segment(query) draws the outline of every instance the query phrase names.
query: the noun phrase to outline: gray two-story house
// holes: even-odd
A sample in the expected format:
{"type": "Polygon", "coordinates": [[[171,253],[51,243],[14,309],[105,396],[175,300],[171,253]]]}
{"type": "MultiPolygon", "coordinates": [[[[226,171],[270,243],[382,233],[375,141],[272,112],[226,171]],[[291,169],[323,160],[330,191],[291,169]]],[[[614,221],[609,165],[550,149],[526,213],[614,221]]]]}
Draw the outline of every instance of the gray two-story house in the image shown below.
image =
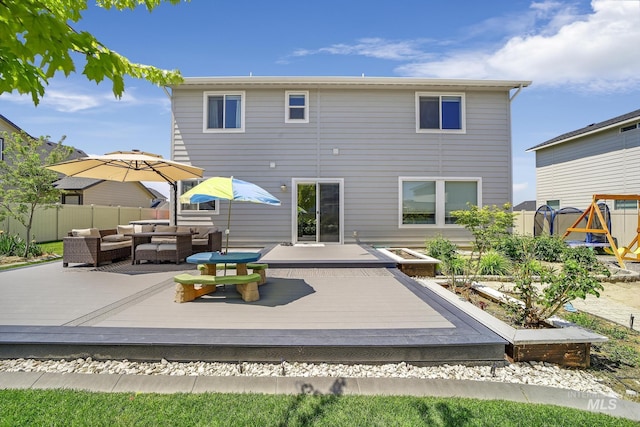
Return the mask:
{"type": "MultiPolygon", "coordinates": [[[[529,81],[448,80],[405,78],[345,77],[249,77],[188,78],[181,84],[171,88],[172,110],[172,158],[203,168],[206,176],[232,176],[258,184],[282,200],[279,207],[234,202],[231,224],[231,244],[240,246],[286,242],[290,243],[339,244],[359,241],[375,245],[423,246],[427,238],[442,235],[455,241],[469,241],[466,231],[455,224],[450,211],[466,208],[468,203],[476,205],[499,205],[511,201],[512,190],[511,101],[529,81]]],[[[182,205],[177,215],[179,224],[214,224],[226,227],[228,202],[182,205]]],[[[182,192],[193,186],[194,182],[182,182],[182,192]]]]}
{"type": "MultiPolygon", "coordinates": [[[[640,176],[637,169],[640,164],[640,109],[583,127],[560,135],[528,149],[529,152],[535,152],[536,164],[536,197],[538,206],[546,204],[556,209],[569,206],[584,209],[590,205],[593,194],[640,194],[640,176]]],[[[615,210],[631,209],[636,210],[637,204],[635,200],[617,200],[609,207],[615,210]]]]}

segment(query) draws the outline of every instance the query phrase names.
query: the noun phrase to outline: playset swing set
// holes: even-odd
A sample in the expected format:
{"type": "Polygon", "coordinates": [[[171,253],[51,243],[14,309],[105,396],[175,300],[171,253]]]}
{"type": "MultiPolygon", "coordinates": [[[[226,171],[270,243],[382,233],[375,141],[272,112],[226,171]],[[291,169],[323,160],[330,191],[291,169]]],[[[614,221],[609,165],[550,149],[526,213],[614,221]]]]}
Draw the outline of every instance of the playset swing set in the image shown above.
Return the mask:
{"type": "Polygon", "coordinates": [[[640,211],[638,215],[636,231],[636,235],[630,243],[625,246],[617,247],[615,239],[611,236],[610,229],[610,221],[606,221],[599,204],[598,200],[630,200],[640,202],[640,195],[600,194],[594,194],[590,205],[574,223],[571,227],[567,228],[562,237],[564,240],[570,233],[575,232],[600,235],[607,239],[605,243],[572,242],[572,246],[602,247],[605,252],[615,256],[621,268],[625,268],[624,260],[640,262],[640,211]],[[586,218],[586,226],[581,227],[578,225],[586,218]]]}

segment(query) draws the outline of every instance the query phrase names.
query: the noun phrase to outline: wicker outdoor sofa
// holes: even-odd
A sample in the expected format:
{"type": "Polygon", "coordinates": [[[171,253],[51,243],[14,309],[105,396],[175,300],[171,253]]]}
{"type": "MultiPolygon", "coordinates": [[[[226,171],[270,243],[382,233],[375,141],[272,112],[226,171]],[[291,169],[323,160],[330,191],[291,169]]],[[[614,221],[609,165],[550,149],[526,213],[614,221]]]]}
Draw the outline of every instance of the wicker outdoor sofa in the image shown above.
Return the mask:
{"type": "Polygon", "coordinates": [[[119,237],[107,237],[110,236],[118,236],[117,229],[109,229],[99,230],[96,228],[73,230],[68,233],[68,236],[63,238],[63,267],[67,267],[69,263],[80,263],[91,264],[97,268],[103,262],[129,258],[132,252],[130,239],[122,239],[118,242],[119,237]]]}
{"type": "MultiPolygon", "coordinates": [[[[136,229],[132,226],[120,226],[116,229],[106,229],[100,230],[96,228],[82,229],[75,229],[69,232],[67,237],[63,238],[63,267],[68,267],[69,263],[75,263],[90,264],[96,267],[105,262],[129,258],[132,254],[132,238],[126,234],[137,232],[152,232],[157,228],[162,231],[168,231],[166,226],[146,226],[136,229]]],[[[222,233],[215,227],[193,227],[188,229],[192,234],[192,241],[190,254],[198,252],[211,252],[221,250],[222,242],[222,233]]],[[[170,253],[160,253],[160,260],[173,258],[170,253]]],[[[172,244],[164,238],[156,243],[172,244]]],[[[177,227],[170,226],[175,231],[177,227]]],[[[167,245],[162,247],[166,251],[167,245]]]]}

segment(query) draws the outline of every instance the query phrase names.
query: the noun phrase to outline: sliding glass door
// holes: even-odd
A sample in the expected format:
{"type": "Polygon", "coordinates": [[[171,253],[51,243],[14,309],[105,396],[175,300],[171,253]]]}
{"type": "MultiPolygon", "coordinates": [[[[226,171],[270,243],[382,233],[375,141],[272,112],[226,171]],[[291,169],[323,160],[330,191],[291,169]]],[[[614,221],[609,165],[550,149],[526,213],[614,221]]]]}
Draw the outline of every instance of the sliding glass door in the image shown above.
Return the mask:
{"type": "Polygon", "coordinates": [[[294,243],[342,243],[342,180],[294,180],[296,191],[296,207],[295,236],[294,243]]]}

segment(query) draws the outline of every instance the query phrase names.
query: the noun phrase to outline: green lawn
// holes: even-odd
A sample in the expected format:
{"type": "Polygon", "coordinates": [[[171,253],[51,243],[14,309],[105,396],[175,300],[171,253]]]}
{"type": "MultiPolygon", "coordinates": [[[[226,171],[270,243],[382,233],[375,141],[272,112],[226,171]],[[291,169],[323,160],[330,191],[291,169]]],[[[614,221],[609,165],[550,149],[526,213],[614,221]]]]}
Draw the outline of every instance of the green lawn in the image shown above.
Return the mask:
{"type": "Polygon", "coordinates": [[[55,242],[40,243],[39,245],[42,249],[44,253],[51,253],[59,255],[63,255],[63,242],[61,241],[53,241],[55,242]]]}
{"type": "Polygon", "coordinates": [[[430,398],[408,397],[233,394],[175,394],[171,395],[120,393],[97,393],[62,390],[0,390],[0,426],[245,426],[482,426],[629,426],[638,426],[634,422],[601,414],[554,406],[455,398],[430,398]]]}

